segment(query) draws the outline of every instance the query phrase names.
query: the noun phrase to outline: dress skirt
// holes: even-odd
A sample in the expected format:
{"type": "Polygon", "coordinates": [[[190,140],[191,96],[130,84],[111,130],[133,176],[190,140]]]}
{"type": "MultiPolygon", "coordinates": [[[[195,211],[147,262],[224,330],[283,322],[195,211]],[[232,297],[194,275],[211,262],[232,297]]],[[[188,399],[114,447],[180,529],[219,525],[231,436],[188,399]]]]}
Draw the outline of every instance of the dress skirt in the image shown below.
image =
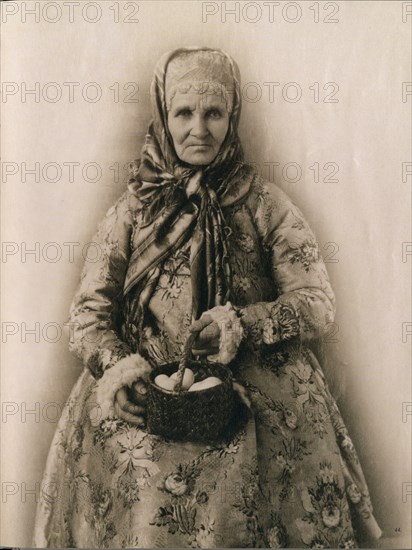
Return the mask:
{"type": "Polygon", "coordinates": [[[110,547],[191,548],[235,547],[298,548],[355,548],[357,544],[354,526],[359,526],[371,537],[379,537],[380,531],[374,518],[366,484],[355,450],[317,360],[310,350],[289,345],[286,353],[268,355],[264,364],[253,364],[253,354],[242,361],[235,376],[246,389],[250,405],[245,405],[236,429],[223,440],[209,444],[173,442],[150,434],[126,422],[114,419],[101,419],[94,394],[97,383],[88,370],[84,370],[74,388],[59,423],[49,454],[38,507],[34,543],[36,547],[71,547],[106,548],[110,547]]]}

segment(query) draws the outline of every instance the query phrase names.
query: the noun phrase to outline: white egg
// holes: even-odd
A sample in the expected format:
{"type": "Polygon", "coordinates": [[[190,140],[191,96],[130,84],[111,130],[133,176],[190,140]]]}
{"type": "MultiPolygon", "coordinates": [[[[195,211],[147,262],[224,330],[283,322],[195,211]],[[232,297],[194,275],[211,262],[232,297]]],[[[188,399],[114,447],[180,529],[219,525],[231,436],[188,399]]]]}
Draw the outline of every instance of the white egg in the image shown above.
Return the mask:
{"type": "MultiPolygon", "coordinates": [[[[191,369],[186,368],[184,373],[182,385],[182,389],[187,390],[191,387],[194,382],[194,374],[191,369]]],[[[176,381],[178,373],[177,371],[170,376],[170,379],[176,381]]]]}
{"type": "Polygon", "coordinates": [[[157,376],[156,377],[154,381],[157,386],[163,389],[171,391],[175,388],[174,387],[175,381],[170,378],[167,375],[161,374],[157,376]]]}
{"type": "Polygon", "coordinates": [[[219,378],[215,377],[209,377],[204,380],[200,382],[195,383],[190,387],[188,391],[199,391],[214,387],[222,383],[222,382],[219,378]]]}
{"type": "Polygon", "coordinates": [[[222,383],[222,380],[217,377],[212,376],[207,378],[206,377],[205,381],[208,381],[208,387],[212,387],[218,385],[222,383]]]}

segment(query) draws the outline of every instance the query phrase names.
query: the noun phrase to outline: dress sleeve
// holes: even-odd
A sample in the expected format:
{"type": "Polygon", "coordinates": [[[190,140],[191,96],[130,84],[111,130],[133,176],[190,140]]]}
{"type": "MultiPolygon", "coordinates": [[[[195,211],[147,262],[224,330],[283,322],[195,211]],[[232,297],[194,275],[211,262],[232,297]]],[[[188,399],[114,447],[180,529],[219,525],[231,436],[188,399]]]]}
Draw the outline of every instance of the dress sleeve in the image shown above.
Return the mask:
{"type": "Polygon", "coordinates": [[[69,325],[70,330],[69,347],[83,362],[88,367],[95,378],[101,378],[106,369],[113,366],[121,359],[128,356],[132,353],[128,346],[121,340],[118,331],[120,325],[122,292],[124,279],[130,255],[130,241],[132,233],[136,198],[127,191],[107,213],[88,247],[87,256],[81,277],[81,281],[71,305],[69,325]]]}
{"type": "Polygon", "coordinates": [[[293,339],[305,341],[321,337],[328,325],[333,321],[335,312],[335,299],[321,254],[319,246],[311,230],[299,209],[295,206],[286,194],[273,184],[261,182],[252,193],[250,209],[254,218],[254,223],[261,238],[263,249],[271,269],[271,274],[277,289],[278,298],[272,302],[260,302],[248,305],[240,309],[241,320],[246,336],[254,346],[269,345],[293,339]]]}

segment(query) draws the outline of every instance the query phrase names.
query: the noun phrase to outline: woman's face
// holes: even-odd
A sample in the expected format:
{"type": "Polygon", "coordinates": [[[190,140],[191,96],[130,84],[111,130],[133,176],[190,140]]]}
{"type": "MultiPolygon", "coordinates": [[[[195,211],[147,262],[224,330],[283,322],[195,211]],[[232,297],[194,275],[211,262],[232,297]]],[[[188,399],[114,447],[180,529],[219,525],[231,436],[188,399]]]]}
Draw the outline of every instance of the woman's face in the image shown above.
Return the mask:
{"type": "Polygon", "coordinates": [[[205,93],[201,94],[191,90],[187,93],[177,92],[173,98],[168,115],[168,126],[172,137],[175,150],[178,158],[188,164],[196,166],[208,165],[215,159],[224,140],[229,126],[229,115],[224,97],[219,95],[205,93]]]}

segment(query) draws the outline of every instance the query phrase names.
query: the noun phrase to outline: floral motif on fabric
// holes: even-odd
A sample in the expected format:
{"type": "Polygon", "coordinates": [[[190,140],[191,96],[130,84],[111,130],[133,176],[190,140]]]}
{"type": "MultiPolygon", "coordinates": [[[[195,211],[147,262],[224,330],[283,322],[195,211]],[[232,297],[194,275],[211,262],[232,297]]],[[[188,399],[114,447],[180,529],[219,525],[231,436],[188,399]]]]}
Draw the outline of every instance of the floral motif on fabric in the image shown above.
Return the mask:
{"type": "Polygon", "coordinates": [[[344,493],[339,485],[338,480],[329,462],[325,461],[319,464],[319,472],[316,479],[316,485],[309,487],[307,493],[309,497],[303,501],[306,512],[302,520],[308,524],[307,534],[311,535],[311,540],[304,540],[305,543],[312,548],[356,548],[356,543],[353,536],[352,529],[349,528],[350,522],[349,507],[344,493]]]}
{"type": "Polygon", "coordinates": [[[291,264],[300,263],[305,271],[308,272],[312,264],[318,262],[319,258],[319,248],[318,244],[314,241],[310,240],[306,240],[300,244],[294,243],[289,243],[288,247],[287,256],[291,264]]]}
{"type": "Polygon", "coordinates": [[[236,429],[225,441],[214,444],[178,443],[164,440],[117,419],[103,420],[96,415],[95,390],[97,378],[131,352],[140,352],[154,365],[179,359],[191,323],[190,238],[150,275],[153,290],[143,318],[140,310],[142,286],[137,285],[123,297],[123,283],[141,218],[138,200],[126,192],[105,217],[94,240],[103,252],[96,262],[87,262],[71,310],[71,347],[86,367],[75,386],[60,421],[50,453],[36,525],[36,547],[209,547],[275,547],[352,548],[355,544],[349,509],[372,534],[380,532],[373,515],[367,485],[352,441],[315,357],[304,342],[318,338],[334,316],[334,296],[311,230],[298,209],[279,188],[255,176],[249,195],[224,211],[232,275],[231,302],[238,309],[246,335],[233,366],[237,381],[244,385],[251,407],[236,429]]]}

